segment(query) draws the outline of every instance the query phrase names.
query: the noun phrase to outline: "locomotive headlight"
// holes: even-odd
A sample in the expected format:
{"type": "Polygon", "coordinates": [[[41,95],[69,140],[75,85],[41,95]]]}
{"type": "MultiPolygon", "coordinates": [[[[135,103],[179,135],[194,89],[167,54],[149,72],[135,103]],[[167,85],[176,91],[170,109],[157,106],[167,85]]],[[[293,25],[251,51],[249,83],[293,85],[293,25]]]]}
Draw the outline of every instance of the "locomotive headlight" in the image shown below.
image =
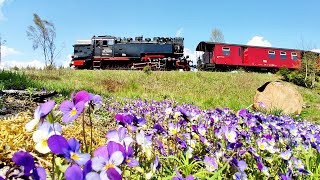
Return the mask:
{"type": "Polygon", "coordinates": [[[78,55],[74,55],[74,58],[78,58],[78,55]]]}

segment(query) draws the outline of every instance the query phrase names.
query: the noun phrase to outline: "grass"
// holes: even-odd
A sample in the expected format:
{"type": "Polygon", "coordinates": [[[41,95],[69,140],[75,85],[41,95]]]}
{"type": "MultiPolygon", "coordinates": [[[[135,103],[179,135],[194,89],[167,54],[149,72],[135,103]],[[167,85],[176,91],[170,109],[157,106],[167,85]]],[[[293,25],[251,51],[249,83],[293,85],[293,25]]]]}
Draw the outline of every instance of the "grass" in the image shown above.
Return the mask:
{"type": "MultiPolygon", "coordinates": [[[[72,91],[85,89],[90,92],[101,94],[105,96],[114,96],[134,98],[161,100],[167,98],[171,98],[181,103],[188,103],[196,105],[202,108],[219,108],[228,107],[234,110],[238,110],[249,106],[253,103],[253,98],[257,88],[268,81],[279,80],[280,76],[271,74],[238,72],[240,73],[218,72],[179,72],[175,71],[167,72],[152,72],[150,75],[141,71],[112,71],[72,70],[60,69],[58,70],[28,70],[23,72],[35,83],[36,88],[44,87],[48,89],[53,89],[57,90],[66,96],[70,95],[72,91]]],[[[320,96],[314,90],[298,87],[299,92],[302,94],[307,107],[302,112],[301,117],[314,121],[320,122],[320,96]]]]}
{"type": "Polygon", "coordinates": [[[32,80],[33,79],[28,78],[24,73],[20,73],[8,71],[0,70],[0,90],[7,89],[11,89],[22,90],[27,88],[30,87],[36,86],[32,80]]]}

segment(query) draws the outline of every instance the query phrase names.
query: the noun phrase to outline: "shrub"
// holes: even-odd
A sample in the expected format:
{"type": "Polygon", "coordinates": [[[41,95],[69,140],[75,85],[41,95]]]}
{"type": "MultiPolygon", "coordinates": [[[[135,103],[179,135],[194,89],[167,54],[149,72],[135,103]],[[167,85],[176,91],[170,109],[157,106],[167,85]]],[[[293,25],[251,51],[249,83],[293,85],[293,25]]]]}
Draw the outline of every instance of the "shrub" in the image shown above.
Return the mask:
{"type": "Polygon", "coordinates": [[[152,72],[151,67],[148,65],[143,68],[143,72],[148,75],[150,75],[152,72]]]}

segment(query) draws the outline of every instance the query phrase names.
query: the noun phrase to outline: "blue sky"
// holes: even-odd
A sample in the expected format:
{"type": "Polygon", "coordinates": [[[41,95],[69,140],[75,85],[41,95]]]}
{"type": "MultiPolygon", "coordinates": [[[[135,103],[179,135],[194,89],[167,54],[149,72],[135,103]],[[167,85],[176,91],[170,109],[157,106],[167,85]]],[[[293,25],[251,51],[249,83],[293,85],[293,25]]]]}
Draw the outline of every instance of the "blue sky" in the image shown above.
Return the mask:
{"type": "Polygon", "coordinates": [[[3,62],[8,66],[23,64],[32,64],[39,65],[43,60],[40,50],[34,51],[32,47],[32,43],[26,36],[27,27],[32,24],[33,13],[37,13],[42,19],[49,20],[55,24],[57,35],[56,44],[61,53],[57,58],[56,65],[66,64],[73,51],[72,46],[77,40],[89,39],[94,35],[113,35],[119,37],[133,37],[143,35],[144,37],[163,36],[173,37],[178,34],[184,37],[186,52],[194,58],[194,50],[199,42],[209,40],[212,28],[219,28],[223,33],[227,43],[248,44],[288,48],[300,48],[301,38],[311,49],[320,49],[320,25],[319,16],[320,1],[316,0],[303,1],[293,0],[277,0],[261,1],[257,0],[237,1],[225,1],[203,0],[192,1],[186,0],[182,1],[166,0],[121,0],[115,1],[99,0],[0,0],[0,33],[7,42],[2,48],[3,62]]]}

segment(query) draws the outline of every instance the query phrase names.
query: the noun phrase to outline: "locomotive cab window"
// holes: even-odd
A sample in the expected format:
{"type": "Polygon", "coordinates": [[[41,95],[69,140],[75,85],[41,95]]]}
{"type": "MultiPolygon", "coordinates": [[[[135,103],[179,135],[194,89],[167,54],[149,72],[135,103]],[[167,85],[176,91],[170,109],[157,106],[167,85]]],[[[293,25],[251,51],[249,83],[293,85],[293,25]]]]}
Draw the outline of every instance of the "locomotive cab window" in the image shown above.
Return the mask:
{"type": "Polygon", "coordinates": [[[106,40],[103,41],[103,46],[107,46],[108,45],[108,41],[106,40]]]}
{"type": "Polygon", "coordinates": [[[230,56],[230,48],[228,47],[223,47],[222,50],[223,55],[230,56]]]}
{"type": "Polygon", "coordinates": [[[288,57],[286,57],[286,52],[281,51],[280,53],[280,57],[283,61],[284,60],[288,57]]]}
{"type": "Polygon", "coordinates": [[[297,60],[298,59],[297,54],[296,52],[292,52],[291,55],[291,59],[293,60],[297,60]]]}
{"type": "Polygon", "coordinates": [[[268,51],[268,56],[270,59],[274,59],[275,57],[275,51],[268,51]]]}

